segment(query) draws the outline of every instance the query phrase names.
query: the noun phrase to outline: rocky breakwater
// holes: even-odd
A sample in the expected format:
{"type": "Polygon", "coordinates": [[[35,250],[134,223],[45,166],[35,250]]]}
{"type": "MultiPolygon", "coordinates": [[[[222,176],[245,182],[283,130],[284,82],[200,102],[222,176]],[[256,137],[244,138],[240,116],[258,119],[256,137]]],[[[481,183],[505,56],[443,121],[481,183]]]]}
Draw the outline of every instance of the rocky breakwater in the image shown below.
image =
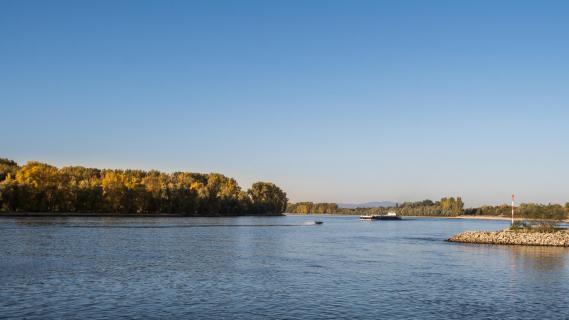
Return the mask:
{"type": "Polygon", "coordinates": [[[454,242],[488,244],[515,245],[550,246],[569,247],[569,234],[568,230],[561,230],[553,232],[520,231],[502,230],[494,232],[471,231],[460,233],[452,237],[447,241],[454,242]]]}

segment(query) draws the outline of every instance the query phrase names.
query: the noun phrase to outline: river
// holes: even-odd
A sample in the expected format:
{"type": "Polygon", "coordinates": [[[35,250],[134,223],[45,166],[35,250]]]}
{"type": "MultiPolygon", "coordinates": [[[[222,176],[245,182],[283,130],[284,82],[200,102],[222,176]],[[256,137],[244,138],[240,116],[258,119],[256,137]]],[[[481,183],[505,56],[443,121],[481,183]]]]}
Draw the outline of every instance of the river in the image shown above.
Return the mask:
{"type": "Polygon", "coordinates": [[[55,319],[74,318],[97,319],[338,319],[564,319],[569,318],[569,248],[482,245],[449,243],[444,240],[458,232],[469,230],[498,230],[508,225],[507,221],[413,218],[397,221],[361,221],[356,217],[332,216],[288,216],[280,217],[191,218],[0,218],[0,319],[55,319]],[[322,225],[310,224],[315,220],[324,221],[322,225]]]}

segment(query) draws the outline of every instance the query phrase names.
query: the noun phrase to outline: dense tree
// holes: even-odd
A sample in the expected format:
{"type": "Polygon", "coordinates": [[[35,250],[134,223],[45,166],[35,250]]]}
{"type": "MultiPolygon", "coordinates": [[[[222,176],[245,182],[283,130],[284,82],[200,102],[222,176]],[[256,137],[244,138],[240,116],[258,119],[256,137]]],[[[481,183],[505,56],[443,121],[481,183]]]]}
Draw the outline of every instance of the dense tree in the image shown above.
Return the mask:
{"type": "Polygon", "coordinates": [[[401,215],[412,216],[454,216],[463,214],[464,210],[464,204],[460,197],[456,198],[444,198],[439,201],[435,202],[431,200],[426,200],[414,202],[404,202],[393,207],[354,208],[356,209],[343,208],[339,208],[337,204],[333,203],[323,203],[301,202],[288,205],[287,212],[294,213],[324,213],[347,214],[385,214],[390,211],[394,211],[401,215]]]}
{"type": "Polygon", "coordinates": [[[248,192],[252,202],[253,210],[258,213],[280,213],[285,212],[288,200],[285,193],[282,190],[272,183],[262,182],[255,182],[248,192]]]}
{"type": "MultiPolygon", "coordinates": [[[[564,206],[557,204],[549,204],[523,203],[516,207],[515,208],[515,217],[538,220],[558,220],[567,219],[569,216],[569,206],[564,206]]],[[[465,213],[472,215],[501,216],[509,217],[511,214],[512,208],[510,204],[501,204],[503,205],[491,206],[483,206],[476,208],[467,209],[465,213]]]]}
{"type": "MultiPolygon", "coordinates": [[[[281,214],[286,210],[292,213],[383,214],[395,210],[399,215],[420,216],[454,216],[464,214],[509,216],[512,212],[509,204],[464,209],[464,203],[460,197],[443,198],[439,201],[426,200],[414,202],[404,202],[392,208],[362,208],[352,209],[340,208],[334,203],[323,203],[301,202],[287,205],[286,193],[272,183],[258,182],[245,192],[239,186],[235,180],[218,173],[205,174],[182,172],[176,172],[171,174],[154,171],[130,170],[102,170],[77,166],[59,168],[43,163],[31,161],[20,167],[13,161],[6,159],[0,159],[0,211],[9,212],[97,212],[120,213],[177,213],[191,215],[281,214]]],[[[525,203],[516,208],[516,217],[543,221],[566,219],[569,215],[569,205],[525,203]]]]}
{"type": "Polygon", "coordinates": [[[322,203],[305,202],[293,203],[288,203],[286,212],[293,213],[297,213],[306,214],[310,213],[329,214],[340,213],[338,205],[334,203],[322,203]]]}
{"type": "Polygon", "coordinates": [[[119,213],[179,213],[189,215],[231,215],[254,214],[279,214],[284,212],[287,200],[284,192],[274,184],[257,182],[247,193],[240,188],[236,180],[217,173],[205,174],[178,172],[171,174],[154,171],[130,170],[102,170],[76,166],[59,168],[32,160],[20,168],[15,162],[0,158],[0,210],[7,212],[96,212],[119,213]]]}
{"type": "Polygon", "coordinates": [[[5,212],[11,212],[15,211],[19,208],[22,208],[24,204],[21,200],[21,189],[18,185],[15,180],[8,178],[0,183],[0,211],[5,212]]]}
{"type": "Polygon", "coordinates": [[[58,202],[60,194],[58,187],[59,185],[59,177],[57,168],[46,164],[34,161],[30,161],[19,169],[16,174],[16,182],[22,187],[28,191],[31,196],[28,205],[35,207],[39,211],[43,211],[47,212],[54,211],[58,211],[58,202]]]}
{"type": "Polygon", "coordinates": [[[0,181],[1,181],[5,180],[8,176],[9,174],[11,177],[15,177],[18,167],[17,163],[11,160],[3,158],[0,158],[0,181]]]}
{"type": "Polygon", "coordinates": [[[427,199],[422,201],[412,202],[404,202],[393,208],[381,208],[381,213],[385,213],[389,211],[394,211],[401,215],[414,216],[455,216],[463,214],[464,210],[464,203],[460,197],[455,198],[453,197],[448,198],[444,197],[439,201],[434,201],[427,199]]]}

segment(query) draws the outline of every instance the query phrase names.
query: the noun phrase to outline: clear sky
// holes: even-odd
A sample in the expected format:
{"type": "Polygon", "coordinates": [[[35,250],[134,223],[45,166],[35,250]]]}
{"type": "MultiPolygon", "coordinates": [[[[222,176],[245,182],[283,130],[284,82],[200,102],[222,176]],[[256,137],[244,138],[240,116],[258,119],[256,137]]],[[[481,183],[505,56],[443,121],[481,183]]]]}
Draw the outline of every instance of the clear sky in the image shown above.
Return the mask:
{"type": "Polygon", "coordinates": [[[569,1],[145,1],[0,1],[0,155],[17,161],[40,160],[60,166],[72,164],[100,167],[219,172],[236,178],[245,189],[256,180],[273,181],[284,189],[292,201],[362,202],[376,200],[417,200],[461,195],[468,205],[505,203],[514,191],[522,201],[569,202],[569,1]]]}

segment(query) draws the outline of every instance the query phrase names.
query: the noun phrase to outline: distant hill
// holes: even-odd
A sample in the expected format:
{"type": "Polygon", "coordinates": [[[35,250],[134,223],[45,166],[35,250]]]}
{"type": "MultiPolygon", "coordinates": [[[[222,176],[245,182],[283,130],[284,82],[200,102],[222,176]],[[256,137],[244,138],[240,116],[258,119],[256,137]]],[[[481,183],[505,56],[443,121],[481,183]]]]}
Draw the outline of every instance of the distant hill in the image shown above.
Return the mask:
{"type": "Polygon", "coordinates": [[[339,208],[346,208],[351,209],[358,208],[362,208],[383,207],[394,207],[397,203],[398,202],[388,201],[374,201],[376,202],[356,203],[354,204],[338,203],[339,208]]]}

